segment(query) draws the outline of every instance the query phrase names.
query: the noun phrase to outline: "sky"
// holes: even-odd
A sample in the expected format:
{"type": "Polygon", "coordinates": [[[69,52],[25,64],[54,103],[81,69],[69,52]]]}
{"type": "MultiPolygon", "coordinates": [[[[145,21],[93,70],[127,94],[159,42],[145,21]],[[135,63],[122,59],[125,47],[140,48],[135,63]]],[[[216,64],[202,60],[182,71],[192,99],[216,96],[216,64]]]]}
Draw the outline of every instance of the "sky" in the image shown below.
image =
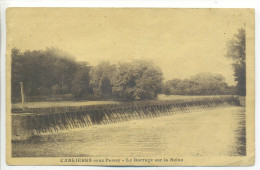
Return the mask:
{"type": "Polygon", "coordinates": [[[209,72],[222,74],[226,79],[226,81],[230,86],[235,84],[231,62],[233,62],[225,57],[226,43],[236,33],[238,28],[251,26],[251,24],[254,19],[251,14],[252,11],[244,9],[162,9],[122,8],[120,9],[112,8],[10,8],[7,11],[7,53],[14,47],[23,50],[43,50],[47,47],[55,47],[63,50],[73,55],[77,61],[86,61],[91,65],[95,65],[104,60],[109,61],[114,64],[121,62],[127,62],[137,59],[146,59],[151,60],[162,69],[165,80],[169,80],[173,78],[187,78],[201,72],[209,72]]]}

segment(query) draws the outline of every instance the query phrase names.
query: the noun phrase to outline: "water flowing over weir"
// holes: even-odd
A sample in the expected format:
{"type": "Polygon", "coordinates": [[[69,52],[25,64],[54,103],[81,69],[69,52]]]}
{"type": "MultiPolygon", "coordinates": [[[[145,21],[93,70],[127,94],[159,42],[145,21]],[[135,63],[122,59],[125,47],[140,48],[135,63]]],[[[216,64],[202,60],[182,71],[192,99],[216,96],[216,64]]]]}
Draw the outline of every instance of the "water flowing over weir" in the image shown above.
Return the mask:
{"type": "Polygon", "coordinates": [[[241,105],[238,96],[217,96],[215,97],[194,98],[188,99],[166,100],[152,100],[146,101],[124,102],[116,104],[91,105],[85,106],[52,107],[48,108],[26,108],[22,111],[18,109],[12,109],[12,140],[25,140],[34,135],[50,132],[56,132],[62,130],[67,130],[77,128],[82,128],[94,125],[115,123],[125,121],[150,118],[162,116],[186,113],[197,110],[212,109],[219,106],[232,105],[241,105]]]}

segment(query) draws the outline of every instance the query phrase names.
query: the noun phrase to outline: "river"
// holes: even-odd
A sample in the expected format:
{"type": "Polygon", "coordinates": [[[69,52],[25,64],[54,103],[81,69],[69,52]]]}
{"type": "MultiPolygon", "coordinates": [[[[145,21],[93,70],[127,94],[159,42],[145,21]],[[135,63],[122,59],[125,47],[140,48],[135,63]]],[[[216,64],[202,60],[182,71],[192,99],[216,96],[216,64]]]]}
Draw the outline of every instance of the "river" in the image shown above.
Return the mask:
{"type": "Polygon", "coordinates": [[[137,157],[150,156],[214,156],[241,156],[246,155],[245,107],[230,106],[217,108],[211,110],[195,111],[183,114],[173,115],[141,120],[135,120],[107,125],[98,125],[82,129],[45,134],[40,136],[36,136],[26,141],[12,141],[12,153],[13,157],[77,157],[81,156],[88,157],[129,157],[133,156],[137,157]]]}

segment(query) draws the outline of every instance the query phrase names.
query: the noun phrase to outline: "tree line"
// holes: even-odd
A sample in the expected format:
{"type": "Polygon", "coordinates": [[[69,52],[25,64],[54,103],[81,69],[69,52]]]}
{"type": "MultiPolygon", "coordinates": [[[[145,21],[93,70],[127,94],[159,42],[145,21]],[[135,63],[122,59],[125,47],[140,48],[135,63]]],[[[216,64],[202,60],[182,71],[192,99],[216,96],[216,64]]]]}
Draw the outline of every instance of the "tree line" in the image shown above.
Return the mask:
{"type": "Polygon", "coordinates": [[[133,100],[155,99],[161,90],[163,83],[163,77],[161,69],[149,61],[140,60],[127,63],[111,64],[108,62],[102,62],[96,66],[91,66],[86,62],[76,62],[71,55],[55,48],[48,48],[45,50],[37,50],[21,52],[19,49],[14,48],[11,55],[12,61],[12,99],[14,101],[20,98],[20,87],[19,83],[22,82],[26,96],[61,95],[71,94],[73,99],[96,99],[94,100],[102,99],[133,100]]]}
{"type": "Polygon", "coordinates": [[[141,60],[125,63],[111,64],[107,61],[104,61],[95,66],[91,66],[86,62],[77,62],[68,54],[58,49],[52,48],[48,48],[45,50],[38,50],[21,52],[17,49],[12,49],[12,97],[18,99],[20,98],[20,87],[19,83],[23,82],[26,96],[59,95],[71,94],[73,99],[80,99],[97,100],[104,99],[127,100],[136,100],[155,99],[159,93],[178,95],[207,95],[228,94],[232,93],[232,88],[227,85],[223,76],[219,74],[207,73],[200,73],[188,79],[174,79],[164,82],[163,81],[163,75],[160,68],[150,61],[141,60]]]}
{"type": "Polygon", "coordinates": [[[234,76],[237,86],[228,86],[223,75],[212,73],[200,73],[184,80],[174,78],[165,82],[160,68],[150,61],[140,60],[115,64],[111,64],[107,61],[104,61],[95,66],[91,66],[86,62],[77,62],[72,55],[56,48],[46,48],[46,50],[29,50],[22,52],[16,48],[12,49],[11,58],[12,59],[11,66],[11,85],[12,101],[19,101],[21,93],[20,82],[23,82],[26,97],[35,96],[62,96],[60,97],[69,96],[68,100],[76,99],[97,100],[107,99],[120,100],[137,100],[156,99],[157,95],[161,93],[176,95],[210,95],[233,94],[246,95],[245,70],[245,29],[239,29],[237,34],[228,43],[228,48],[226,57],[233,59],[234,76]]]}
{"type": "Polygon", "coordinates": [[[234,94],[236,93],[235,88],[235,86],[228,86],[226,82],[225,83],[225,79],[221,74],[211,73],[206,72],[204,73],[199,73],[194,76],[187,78],[183,80],[179,79],[176,78],[165,82],[164,89],[164,93],[168,95],[170,94],[175,95],[219,95],[230,94],[234,94]]]}

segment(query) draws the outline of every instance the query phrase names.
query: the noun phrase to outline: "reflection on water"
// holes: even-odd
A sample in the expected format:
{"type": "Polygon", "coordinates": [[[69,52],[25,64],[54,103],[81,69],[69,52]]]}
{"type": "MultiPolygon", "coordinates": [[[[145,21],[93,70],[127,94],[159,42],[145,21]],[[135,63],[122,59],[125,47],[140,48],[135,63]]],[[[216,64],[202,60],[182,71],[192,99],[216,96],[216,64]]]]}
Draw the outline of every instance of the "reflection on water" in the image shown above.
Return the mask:
{"type": "Polygon", "coordinates": [[[102,125],[90,127],[84,129],[65,132],[59,132],[40,136],[36,136],[27,141],[12,141],[12,155],[15,157],[47,157],[83,156],[104,157],[127,157],[158,156],[241,156],[246,155],[246,141],[245,118],[245,107],[226,107],[209,110],[169,116],[155,118],[143,120],[137,120],[107,125],[102,125]]]}
{"type": "Polygon", "coordinates": [[[234,130],[235,135],[236,133],[235,137],[236,145],[235,143],[234,148],[231,153],[229,154],[233,156],[237,155],[241,155],[245,156],[246,154],[246,118],[245,111],[244,109],[242,110],[237,112],[233,112],[234,118],[238,123],[239,126],[236,127],[236,130],[234,130]]]}

